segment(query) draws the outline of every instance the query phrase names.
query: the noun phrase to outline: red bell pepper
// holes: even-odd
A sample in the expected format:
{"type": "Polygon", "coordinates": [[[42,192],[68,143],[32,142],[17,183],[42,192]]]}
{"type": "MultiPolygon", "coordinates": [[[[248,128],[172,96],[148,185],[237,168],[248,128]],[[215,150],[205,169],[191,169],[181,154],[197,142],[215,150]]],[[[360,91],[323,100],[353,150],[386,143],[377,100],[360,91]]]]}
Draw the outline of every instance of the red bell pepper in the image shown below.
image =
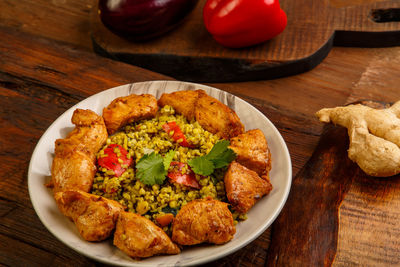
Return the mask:
{"type": "Polygon", "coordinates": [[[132,158],[127,159],[127,151],[121,146],[117,144],[111,144],[105,149],[104,150],[104,154],[108,155],[104,157],[100,157],[98,160],[98,165],[109,170],[110,170],[114,171],[115,175],[115,176],[119,177],[120,176],[124,173],[126,169],[122,167],[122,164],[128,166],[132,163],[132,158]],[[120,156],[118,157],[117,153],[114,152],[114,149],[119,149],[120,153],[119,152],[120,156]],[[121,164],[118,159],[123,160],[121,164]]]}
{"type": "Polygon", "coordinates": [[[179,146],[180,145],[184,147],[192,147],[192,145],[188,143],[188,142],[185,136],[180,128],[176,123],[174,120],[163,125],[162,126],[162,127],[166,133],[167,132],[168,134],[173,131],[172,139],[176,142],[179,142],[179,146]],[[181,142],[178,141],[182,140],[181,141],[181,142]]]}
{"type": "Polygon", "coordinates": [[[279,34],[285,29],[287,22],[287,18],[285,13],[280,7],[278,0],[208,0],[205,5],[203,11],[203,18],[205,26],[217,42],[225,46],[235,48],[250,46],[263,42],[272,38],[279,34]]]}
{"type": "Polygon", "coordinates": [[[170,172],[168,172],[167,176],[173,181],[177,183],[181,184],[198,189],[200,189],[200,186],[196,179],[194,172],[191,169],[189,173],[186,173],[182,174],[182,168],[187,164],[180,162],[171,162],[171,166],[177,166],[178,170],[170,172]]]}

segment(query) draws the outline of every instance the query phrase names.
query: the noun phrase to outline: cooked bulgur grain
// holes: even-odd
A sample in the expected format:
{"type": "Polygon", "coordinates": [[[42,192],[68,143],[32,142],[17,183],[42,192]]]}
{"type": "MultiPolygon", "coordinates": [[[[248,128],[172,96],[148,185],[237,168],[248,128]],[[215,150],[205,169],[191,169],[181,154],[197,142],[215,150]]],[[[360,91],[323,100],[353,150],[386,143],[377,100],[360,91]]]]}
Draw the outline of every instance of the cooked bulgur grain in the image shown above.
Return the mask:
{"type": "MultiPolygon", "coordinates": [[[[98,168],[95,178],[92,193],[113,199],[126,206],[128,210],[142,215],[154,221],[160,214],[169,213],[175,213],[184,205],[193,200],[209,196],[222,201],[226,201],[222,170],[207,177],[196,175],[196,179],[201,186],[200,190],[166,180],[162,185],[155,184],[151,186],[146,185],[135,178],[134,166],[130,166],[120,177],[115,177],[114,172],[103,168],[98,168]]],[[[121,130],[108,138],[106,144],[97,154],[97,158],[106,156],[103,150],[110,144],[119,144],[128,151],[127,158],[133,158],[136,164],[143,155],[154,151],[163,156],[170,150],[175,150],[173,161],[185,163],[192,158],[207,154],[220,138],[205,130],[195,121],[188,122],[184,116],[176,115],[173,107],[165,106],[158,113],[154,119],[144,120],[126,126],[121,130]],[[174,120],[179,126],[188,141],[194,148],[183,147],[171,139],[171,134],[164,131],[161,125],[174,120]]],[[[183,174],[189,170],[187,166],[181,170],[183,174]]],[[[117,147],[114,152],[119,154],[121,153],[117,147]]],[[[173,170],[174,166],[170,166],[169,171],[173,170]]],[[[169,227],[164,227],[166,231],[169,227]]]]}

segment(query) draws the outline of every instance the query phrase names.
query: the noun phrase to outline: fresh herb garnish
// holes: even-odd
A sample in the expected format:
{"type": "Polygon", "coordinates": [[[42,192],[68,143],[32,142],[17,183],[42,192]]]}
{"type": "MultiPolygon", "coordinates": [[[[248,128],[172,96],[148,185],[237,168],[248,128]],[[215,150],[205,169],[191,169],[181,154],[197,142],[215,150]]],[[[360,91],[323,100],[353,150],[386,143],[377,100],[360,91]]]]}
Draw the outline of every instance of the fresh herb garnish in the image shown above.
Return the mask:
{"type": "Polygon", "coordinates": [[[175,151],[174,150],[170,150],[164,157],[163,163],[164,165],[165,170],[168,171],[170,165],[172,161],[175,154],[175,151]]]}
{"type": "Polygon", "coordinates": [[[139,180],[143,183],[147,185],[162,184],[166,178],[167,172],[175,152],[176,151],[169,151],[164,158],[160,155],[153,152],[149,154],[145,154],[138,162],[136,165],[137,172],[136,175],[139,180]]]}
{"type": "Polygon", "coordinates": [[[211,175],[214,171],[216,169],[228,166],[230,162],[231,162],[237,157],[234,151],[228,147],[231,143],[227,140],[223,140],[216,143],[208,154],[206,155],[194,158],[188,161],[189,165],[195,173],[200,175],[207,176],[211,175]]]}
{"type": "Polygon", "coordinates": [[[207,156],[199,156],[201,157],[196,157],[188,161],[189,166],[191,167],[194,173],[205,176],[212,174],[215,168],[214,163],[205,157],[207,156]]]}

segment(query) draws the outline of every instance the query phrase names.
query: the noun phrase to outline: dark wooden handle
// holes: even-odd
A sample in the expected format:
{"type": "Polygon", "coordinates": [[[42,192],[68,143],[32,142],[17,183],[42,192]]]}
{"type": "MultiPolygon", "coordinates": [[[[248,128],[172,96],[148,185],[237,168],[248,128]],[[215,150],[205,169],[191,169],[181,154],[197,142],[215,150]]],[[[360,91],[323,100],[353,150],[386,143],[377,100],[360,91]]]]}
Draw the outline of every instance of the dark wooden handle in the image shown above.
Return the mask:
{"type": "Polygon", "coordinates": [[[370,3],[361,5],[344,7],[337,10],[338,12],[337,20],[335,21],[337,30],[358,31],[364,31],[368,32],[381,31],[385,30],[387,31],[400,30],[399,16],[396,10],[400,9],[400,1],[385,1],[383,2],[370,3]],[[387,16],[385,20],[382,20],[378,18],[373,16],[373,14],[380,14],[376,10],[381,10],[382,15],[386,10],[388,16],[390,12],[393,15],[391,19],[387,16]]]}
{"type": "Polygon", "coordinates": [[[335,19],[335,27],[336,31],[335,36],[335,45],[348,46],[371,47],[385,47],[398,45],[400,41],[400,1],[385,1],[383,2],[378,2],[361,5],[344,7],[335,10],[336,14],[335,19]]]}

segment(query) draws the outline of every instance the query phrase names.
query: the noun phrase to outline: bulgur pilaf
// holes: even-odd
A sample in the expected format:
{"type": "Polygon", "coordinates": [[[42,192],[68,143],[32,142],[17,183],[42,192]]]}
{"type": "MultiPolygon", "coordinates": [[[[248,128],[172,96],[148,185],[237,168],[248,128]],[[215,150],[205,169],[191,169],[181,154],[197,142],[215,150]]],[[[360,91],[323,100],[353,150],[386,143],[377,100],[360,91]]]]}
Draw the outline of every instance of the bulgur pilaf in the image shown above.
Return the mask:
{"type": "MultiPolygon", "coordinates": [[[[166,213],[176,214],[179,209],[192,200],[203,198],[208,196],[221,201],[227,202],[223,179],[225,169],[219,169],[209,176],[203,176],[195,174],[196,179],[202,188],[198,189],[173,182],[166,178],[163,184],[146,185],[136,178],[134,166],[123,166],[127,170],[118,178],[113,171],[99,166],[94,179],[92,193],[98,195],[115,200],[127,207],[128,211],[140,214],[157,223],[156,218],[166,213]]],[[[195,157],[206,155],[221,138],[203,129],[196,120],[188,121],[184,116],[176,114],[174,108],[167,105],[159,110],[155,118],[129,124],[113,135],[108,137],[105,145],[97,154],[97,159],[107,156],[104,151],[109,145],[114,144],[122,146],[127,152],[127,158],[132,158],[135,164],[146,154],[154,152],[163,156],[171,150],[175,151],[173,161],[185,163],[195,157]],[[162,126],[171,121],[175,121],[184,134],[191,147],[185,147],[171,139],[173,132],[166,132],[162,126]]],[[[246,219],[246,215],[234,212],[234,219],[246,219]]],[[[182,174],[189,172],[189,168],[186,163],[181,170],[182,174]]],[[[172,164],[167,171],[176,171],[176,167],[172,164]]],[[[113,151],[118,154],[118,147],[113,151]]],[[[167,225],[163,230],[168,231],[167,225]]]]}

